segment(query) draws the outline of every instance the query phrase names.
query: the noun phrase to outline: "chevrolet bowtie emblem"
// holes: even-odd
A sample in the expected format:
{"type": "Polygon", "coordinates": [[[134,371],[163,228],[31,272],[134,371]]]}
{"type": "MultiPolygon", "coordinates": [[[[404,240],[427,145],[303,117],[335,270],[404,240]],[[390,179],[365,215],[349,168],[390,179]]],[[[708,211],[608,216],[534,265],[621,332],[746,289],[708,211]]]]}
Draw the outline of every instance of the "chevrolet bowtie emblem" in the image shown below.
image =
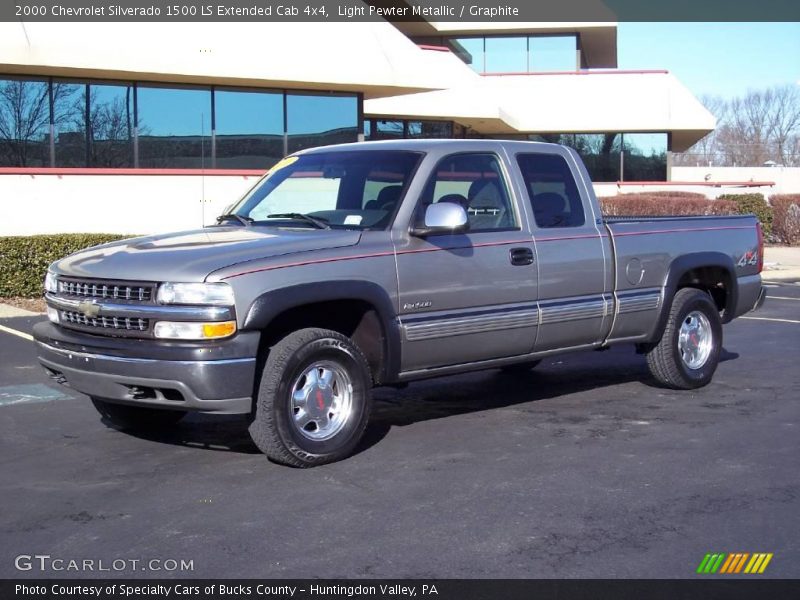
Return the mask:
{"type": "Polygon", "coordinates": [[[78,304],[78,310],[85,316],[89,318],[93,318],[98,316],[100,312],[101,308],[97,303],[89,301],[85,301],[78,304]]]}

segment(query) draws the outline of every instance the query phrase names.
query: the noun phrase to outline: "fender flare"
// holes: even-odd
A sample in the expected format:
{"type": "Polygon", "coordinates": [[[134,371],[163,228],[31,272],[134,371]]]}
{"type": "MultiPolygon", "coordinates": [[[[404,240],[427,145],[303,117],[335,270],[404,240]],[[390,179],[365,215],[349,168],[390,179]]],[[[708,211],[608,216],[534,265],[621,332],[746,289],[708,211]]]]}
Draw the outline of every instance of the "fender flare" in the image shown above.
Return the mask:
{"type": "Polygon", "coordinates": [[[662,303],[658,317],[654,326],[647,338],[647,343],[658,343],[666,324],[673,298],[677,290],[678,283],[683,276],[691,270],[705,267],[720,268],[727,274],[726,288],[726,307],[722,313],[722,322],[726,323],[733,319],[738,299],[738,288],[736,284],[735,266],[730,256],[721,252],[711,251],[705,251],[681,255],[674,259],[669,265],[663,288],[662,303]]]}
{"type": "Polygon", "coordinates": [[[267,328],[277,316],[287,310],[326,301],[354,300],[367,302],[375,308],[384,332],[383,350],[385,358],[382,373],[376,373],[376,380],[382,383],[394,381],[400,370],[401,340],[395,307],[388,293],[379,285],[373,282],[358,280],[338,280],[299,284],[266,292],[257,297],[250,306],[244,319],[243,330],[262,330],[267,328]]]}

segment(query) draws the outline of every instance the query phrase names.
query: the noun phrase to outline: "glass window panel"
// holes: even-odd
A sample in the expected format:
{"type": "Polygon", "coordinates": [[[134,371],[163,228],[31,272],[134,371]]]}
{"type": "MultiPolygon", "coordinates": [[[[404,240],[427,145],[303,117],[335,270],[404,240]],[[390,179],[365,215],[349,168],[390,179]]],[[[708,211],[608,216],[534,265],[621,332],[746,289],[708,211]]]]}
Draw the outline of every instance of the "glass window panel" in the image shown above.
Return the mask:
{"type": "Polygon", "coordinates": [[[358,141],[358,99],[354,96],[310,95],[298,95],[288,94],[287,102],[288,150],[289,154],[305,148],[358,141]]]}
{"type": "Polygon", "coordinates": [[[485,67],[484,54],[484,38],[480,37],[476,38],[460,38],[448,40],[448,44],[453,52],[457,56],[474,70],[480,73],[484,72],[485,67]]]}
{"type": "Polygon", "coordinates": [[[133,166],[133,126],[134,122],[133,85],[109,85],[91,84],[89,91],[90,98],[89,147],[89,167],[123,168],[133,166]]]}
{"type": "Polygon", "coordinates": [[[470,154],[455,154],[442,160],[437,166],[426,186],[416,216],[417,220],[424,219],[424,207],[431,203],[448,202],[460,204],[467,211],[471,232],[488,231],[513,228],[518,225],[509,197],[504,177],[496,156],[487,154],[470,154]]]}
{"type": "Polygon", "coordinates": [[[371,136],[371,140],[400,139],[404,138],[404,125],[403,121],[394,121],[374,120],[374,130],[371,136]]]}
{"type": "Polygon", "coordinates": [[[530,36],[529,41],[529,71],[573,71],[578,69],[577,61],[576,38],[573,34],[569,36],[530,36]]]}
{"type": "Polygon", "coordinates": [[[617,133],[607,134],[576,134],[573,147],[577,150],[584,162],[593,182],[614,182],[620,180],[620,153],[621,135],[617,133]]]}
{"type": "Polygon", "coordinates": [[[178,89],[140,86],[137,91],[138,105],[139,166],[146,168],[198,168],[211,166],[210,146],[211,128],[211,90],[195,89],[178,89]]]}
{"type": "Polygon", "coordinates": [[[281,93],[248,92],[215,90],[215,129],[216,168],[258,169],[268,168],[281,159],[284,153],[283,142],[283,97],[281,93]]]}
{"type": "Polygon", "coordinates": [[[29,167],[49,166],[49,128],[50,118],[48,84],[43,81],[15,79],[0,79],[0,166],[29,167]]]}
{"type": "Polygon", "coordinates": [[[64,167],[87,167],[86,109],[86,85],[67,83],[55,81],[53,85],[53,100],[55,160],[55,166],[64,167]]]}
{"type": "Polygon", "coordinates": [[[537,226],[541,228],[580,227],[586,222],[581,199],[575,180],[564,158],[556,154],[518,154],[518,162],[533,211],[537,226]]]}
{"type": "Polygon", "coordinates": [[[453,133],[452,122],[446,121],[409,121],[407,127],[407,138],[449,138],[453,137],[453,133]]]}
{"type": "Polygon", "coordinates": [[[528,68],[527,57],[527,37],[487,37],[485,41],[485,73],[514,73],[527,72],[528,68]]]}
{"type": "Polygon", "coordinates": [[[633,134],[625,133],[623,137],[623,147],[624,151],[623,164],[623,170],[624,180],[631,181],[667,181],[667,146],[668,142],[666,133],[653,133],[633,134]]]}

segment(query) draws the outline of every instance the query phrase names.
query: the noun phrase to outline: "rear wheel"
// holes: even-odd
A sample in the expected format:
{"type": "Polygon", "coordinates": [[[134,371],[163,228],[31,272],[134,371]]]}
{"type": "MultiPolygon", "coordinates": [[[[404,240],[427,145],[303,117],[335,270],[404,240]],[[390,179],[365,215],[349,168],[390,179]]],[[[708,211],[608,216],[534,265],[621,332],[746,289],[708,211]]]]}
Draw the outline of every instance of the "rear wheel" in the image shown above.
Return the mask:
{"type": "Polygon", "coordinates": [[[692,389],[704,386],[710,382],[717,367],[722,346],[722,328],[718,309],[709,295],[701,290],[690,288],[683,288],[675,294],[665,328],[660,342],[647,353],[647,362],[652,375],[663,385],[676,389],[692,389]]]}
{"type": "Polygon", "coordinates": [[[171,410],[121,404],[111,402],[101,398],[91,397],[92,403],[100,415],[105,419],[121,429],[141,431],[163,429],[175,424],[186,415],[186,411],[171,410]]]}
{"type": "Polygon", "coordinates": [[[310,467],[335,461],[349,456],[358,444],[365,430],[371,407],[370,395],[372,384],[369,367],[362,353],[350,339],[332,330],[309,328],[290,333],[271,349],[262,373],[254,418],[249,430],[255,444],[273,461],[295,467],[310,467]]]}

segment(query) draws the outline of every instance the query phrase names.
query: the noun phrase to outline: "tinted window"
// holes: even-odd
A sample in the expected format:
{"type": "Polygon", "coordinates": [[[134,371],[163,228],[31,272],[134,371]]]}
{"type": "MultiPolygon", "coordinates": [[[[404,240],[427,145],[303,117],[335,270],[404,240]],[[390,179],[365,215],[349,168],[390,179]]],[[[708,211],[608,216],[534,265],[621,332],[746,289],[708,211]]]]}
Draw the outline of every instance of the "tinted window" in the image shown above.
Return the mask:
{"type": "Polygon", "coordinates": [[[446,158],[439,163],[427,184],[422,197],[421,208],[417,218],[422,220],[424,213],[424,207],[431,203],[444,202],[452,202],[460,204],[467,211],[471,232],[515,228],[517,223],[498,157],[490,154],[458,154],[446,158]]]}
{"type": "Polygon", "coordinates": [[[624,133],[623,138],[623,179],[627,181],[665,181],[667,177],[667,150],[668,142],[666,133],[640,134],[624,133]]]}
{"type": "Polygon", "coordinates": [[[356,97],[327,95],[302,95],[288,94],[286,99],[287,105],[288,153],[293,153],[304,148],[357,141],[359,132],[358,121],[358,103],[356,97]]]}
{"type": "Polygon", "coordinates": [[[283,138],[283,95],[278,93],[245,92],[237,91],[215,90],[215,130],[216,168],[256,169],[268,167],[277,162],[284,155],[283,138]]]}
{"type": "Polygon", "coordinates": [[[532,36],[529,40],[529,71],[573,71],[578,68],[577,61],[576,36],[572,35],[566,36],[532,36]]]}
{"type": "Polygon", "coordinates": [[[53,101],[55,160],[55,166],[64,167],[81,167],[86,165],[87,157],[86,118],[86,85],[57,82],[52,83],[53,91],[53,101]]]}
{"type": "Polygon", "coordinates": [[[89,167],[132,167],[134,163],[133,156],[133,140],[134,97],[132,85],[107,85],[91,84],[89,88],[90,101],[89,138],[89,167]]]}
{"type": "Polygon", "coordinates": [[[541,228],[568,227],[577,227],[586,223],[581,199],[574,179],[564,158],[553,154],[519,154],[517,159],[532,207],[537,226],[541,228]]]}
{"type": "Polygon", "coordinates": [[[149,168],[198,168],[211,166],[210,142],[211,136],[211,90],[139,87],[137,91],[138,101],[139,166],[149,168]]]}
{"type": "Polygon", "coordinates": [[[49,149],[49,131],[50,115],[48,83],[30,80],[0,80],[0,166],[10,166],[29,167],[50,166],[49,149]]]}

